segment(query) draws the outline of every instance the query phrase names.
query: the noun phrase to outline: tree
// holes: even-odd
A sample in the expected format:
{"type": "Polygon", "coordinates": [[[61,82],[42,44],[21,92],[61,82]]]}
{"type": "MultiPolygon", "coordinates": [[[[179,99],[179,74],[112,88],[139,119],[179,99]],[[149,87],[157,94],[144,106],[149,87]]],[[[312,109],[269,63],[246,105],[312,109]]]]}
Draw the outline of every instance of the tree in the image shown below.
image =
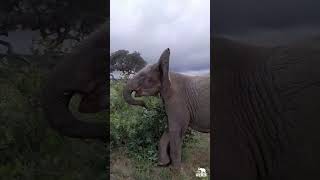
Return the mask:
{"type": "Polygon", "coordinates": [[[129,51],[125,50],[119,50],[111,54],[110,63],[110,73],[114,72],[115,71],[119,71],[125,76],[129,76],[137,72],[141,69],[146,65],[146,61],[141,57],[140,53],[137,52],[129,53],[129,51]]]}
{"type": "MultiPolygon", "coordinates": [[[[0,48],[4,50],[0,52],[0,149],[1,153],[0,164],[0,179],[87,179],[94,176],[98,179],[107,179],[107,172],[109,168],[104,157],[108,158],[105,152],[105,144],[83,142],[65,138],[48,128],[49,124],[43,115],[43,108],[40,99],[43,95],[41,91],[49,73],[57,62],[61,61],[61,56],[69,52],[59,46],[71,44],[70,48],[80,40],[84,38],[98,26],[108,20],[108,0],[92,0],[88,1],[78,0],[0,0],[0,48]],[[16,46],[10,43],[9,39],[17,39],[12,32],[25,30],[38,32],[41,37],[30,45],[31,54],[19,54],[19,48],[26,48],[23,46],[16,46]],[[82,168],[84,164],[92,164],[84,171],[77,171],[82,168]],[[41,41],[40,47],[45,50],[38,53],[36,47],[41,41]],[[52,160],[56,161],[59,165],[52,164],[52,160]],[[77,154],[77,159],[71,156],[77,154]]],[[[87,118],[95,120],[99,119],[103,121],[108,114],[104,112],[101,114],[95,114],[87,118]]],[[[77,105],[76,100],[71,103],[73,110],[77,105]]]]}
{"type": "MultiPolygon", "coordinates": [[[[48,49],[54,49],[62,44],[66,40],[71,40],[77,42],[84,38],[97,27],[96,26],[105,22],[109,19],[106,9],[107,5],[107,1],[103,0],[93,0],[88,3],[88,1],[70,0],[25,0],[1,0],[0,13],[0,36],[8,36],[8,32],[18,30],[32,30],[34,31],[39,30],[42,40],[45,41],[48,49]]],[[[6,47],[8,54],[12,52],[11,45],[5,41],[0,41],[0,45],[6,47]]]]}

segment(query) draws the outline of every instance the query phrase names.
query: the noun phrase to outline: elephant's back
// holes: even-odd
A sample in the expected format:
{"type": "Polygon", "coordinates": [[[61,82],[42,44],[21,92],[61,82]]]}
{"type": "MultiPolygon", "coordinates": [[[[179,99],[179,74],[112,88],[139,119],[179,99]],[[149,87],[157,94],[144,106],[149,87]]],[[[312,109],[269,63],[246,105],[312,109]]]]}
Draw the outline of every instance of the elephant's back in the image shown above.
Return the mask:
{"type": "Polygon", "coordinates": [[[283,121],[285,121],[287,132],[291,143],[286,153],[284,153],[280,171],[293,171],[297,169],[302,172],[312,171],[312,169],[316,169],[320,160],[320,135],[319,131],[320,123],[320,115],[319,111],[320,103],[320,38],[310,41],[302,42],[289,47],[276,48],[273,53],[268,63],[272,74],[272,81],[274,85],[282,106],[281,110],[283,121]]]}

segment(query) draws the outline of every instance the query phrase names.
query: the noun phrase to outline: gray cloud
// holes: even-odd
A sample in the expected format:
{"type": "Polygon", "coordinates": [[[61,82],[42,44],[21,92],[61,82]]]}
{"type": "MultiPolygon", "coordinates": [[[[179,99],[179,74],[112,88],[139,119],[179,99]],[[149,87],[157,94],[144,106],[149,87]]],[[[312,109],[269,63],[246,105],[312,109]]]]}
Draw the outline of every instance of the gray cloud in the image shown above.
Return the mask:
{"type": "Polygon", "coordinates": [[[316,33],[320,32],[320,10],[319,12],[320,5],[320,1],[316,0],[262,0],[258,1],[246,0],[214,0],[212,6],[213,18],[212,20],[214,32],[220,34],[246,39],[250,41],[256,41],[259,43],[273,43],[286,42],[303,38],[306,36],[312,36],[316,33]]]}
{"type": "Polygon", "coordinates": [[[126,49],[130,51],[139,51],[143,57],[147,62],[152,63],[156,62],[164,49],[169,47],[171,51],[170,65],[172,70],[182,72],[189,72],[198,71],[204,72],[209,70],[210,60],[210,0],[204,0],[200,1],[194,0],[187,0],[182,3],[179,1],[166,0],[160,1],[138,0],[134,1],[125,1],[111,0],[111,19],[110,23],[111,33],[111,52],[121,49],[126,49]]]}

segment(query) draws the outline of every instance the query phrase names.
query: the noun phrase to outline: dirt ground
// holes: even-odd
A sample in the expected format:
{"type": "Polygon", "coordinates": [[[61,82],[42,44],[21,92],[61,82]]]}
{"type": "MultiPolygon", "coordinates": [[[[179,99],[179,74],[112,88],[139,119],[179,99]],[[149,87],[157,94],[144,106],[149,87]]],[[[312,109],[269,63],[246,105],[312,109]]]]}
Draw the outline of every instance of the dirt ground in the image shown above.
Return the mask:
{"type": "Polygon", "coordinates": [[[205,179],[209,179],[210,173],[210,134],[197,133],[194,138],[196,140],[188,143],[187,143],[183,149],[182,158],[182,167],[180,171],[173,169],[169,167],[159,167],[151,162],[139,161],[127,157],[125,148],[120,148],[111,153],[111,180],[146,180],[150,179],[155,180],[174,179],[174,180],[205,179]],[[205,168],[207,172],[208,176],[207,178],[200,178],[195,175],[198,168],[205,168]]]}

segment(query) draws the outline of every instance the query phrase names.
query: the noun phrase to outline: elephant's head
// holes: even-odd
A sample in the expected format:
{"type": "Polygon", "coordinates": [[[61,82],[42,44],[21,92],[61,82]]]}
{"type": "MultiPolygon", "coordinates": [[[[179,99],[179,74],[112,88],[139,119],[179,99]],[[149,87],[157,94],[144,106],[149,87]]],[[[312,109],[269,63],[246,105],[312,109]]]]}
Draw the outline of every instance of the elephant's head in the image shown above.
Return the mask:
{"type": "Polygon", "coordinates": [[[168,47],[162,54],[158,62],[152,65],[148,65],[141,70],[131,79],[127,83],[124,89],[123,94],[125,101],[129,104],[133,105],[137,105],[145,107],[145,103],[141,100],[138,100],[131,96],[133,92],[135,92],[134,97],[147,96],[154,96],[161,92],[166,91],[170,86],[169,73],[168,75],[169,67],[169,61],[170,51],[168,47]]]}
{"type": "Polygon", "coordinates": [[[69,108],[69,104],[72,97],[77,94],[82,97],[78,110],[83,113],[93,113],[101,111],[108,108],[107,77],[108,73],[107,72],[109,59],[108,52],[108,43],[109,39],[108,32],[108,28],[105,26],[92,34],[86,39],[82,41],[80,45],[69,54],[65,55],[60,62],[49,75],[47,82],[43,90],[43,97],[42,101],[45,114],[52,128],[58,131],[62,134],[70,137],[83,138],[90,138],[105,139],[107,136],[106,127],[107,129],[107,122],[95,123],[91,123],[78,120],[72,113],[69,108]]]}

